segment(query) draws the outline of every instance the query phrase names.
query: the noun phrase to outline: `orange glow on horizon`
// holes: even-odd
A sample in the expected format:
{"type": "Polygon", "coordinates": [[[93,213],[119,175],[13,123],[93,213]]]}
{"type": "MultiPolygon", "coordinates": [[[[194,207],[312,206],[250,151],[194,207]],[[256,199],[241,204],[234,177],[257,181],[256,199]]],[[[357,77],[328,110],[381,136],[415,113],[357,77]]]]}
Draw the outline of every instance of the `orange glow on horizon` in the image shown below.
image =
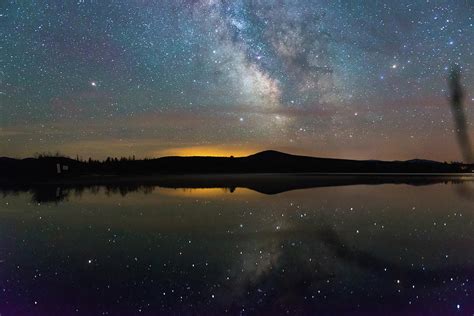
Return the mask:
{"type": "Polygon", "coordinates": [[[258,150],[253,148],[226,147],[217,146],[194,146],[190,147],[186,147],[166,149],[166,150],[155,152],[152,154],[155,156],[209,156],[224,157],[228,157],[232,156],[237,157],[247,156],[258,152],[258,150]]]}

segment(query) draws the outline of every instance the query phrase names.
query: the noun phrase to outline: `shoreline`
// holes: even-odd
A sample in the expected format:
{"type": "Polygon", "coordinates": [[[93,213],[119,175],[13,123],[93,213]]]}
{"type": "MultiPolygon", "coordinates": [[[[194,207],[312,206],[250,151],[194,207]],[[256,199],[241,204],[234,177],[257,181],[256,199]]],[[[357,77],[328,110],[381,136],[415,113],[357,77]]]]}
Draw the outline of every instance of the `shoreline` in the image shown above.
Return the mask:
{"type": "Polygon", "coordinates": [[[406,178],[416,179],[423,178],[452,178],[457,179],[462,178],[466,178],[474,180],[474,173],[388,173],[372,173],[368,172],[364,173],[336,173],[328,172],[324,173],[316,172],[302,172],[300,173],[206,173],[170,174],[132,175],[90,175],[68,176],[62,176],[46,178],[28,178],[24,177],[12,178],[2,178],[0,175],[0,184],[8,184],[12,183],[19,184],[51,184],[56,183],[61,184],[91,182],[98,182],[149,181],[167,179],[185,180],[188,179],[205,179],[224,180],[228,179],[277,178],[297,178],[301,179],[308,178],[359,178],[391,178],[395,179],[406,178]]]}

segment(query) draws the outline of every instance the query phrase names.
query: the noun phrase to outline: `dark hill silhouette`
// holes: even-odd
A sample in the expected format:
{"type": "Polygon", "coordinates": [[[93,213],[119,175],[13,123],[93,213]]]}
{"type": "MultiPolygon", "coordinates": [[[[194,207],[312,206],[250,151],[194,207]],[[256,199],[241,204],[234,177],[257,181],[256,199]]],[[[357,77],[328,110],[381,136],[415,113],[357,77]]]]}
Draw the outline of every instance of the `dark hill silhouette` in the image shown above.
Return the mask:
{"type": "Polygon", "coordinates": [[[249,158],[253,157],[264,158],[270,158],[274,159],[279,157],[282,158],[287,157],[285,158],[292,157],[305,157],[303,156],[294,155],[277,151],[273,150],[266,150],[248,156],[249,158]]]}
{"type": "Polygon", "coordinates": [[[473,171],[474,165],[469,165],[458,163],[443,163],[434,161],[417,159],[405,161],[351,160],[313,157],[293,155],[276,151],[268,150],[245,157],[184,157],[174,156],[143,160],[108,158],[103,161],[90,160],[82,161],[65,157],[54,156],[20,159],[16,159],[4,157],[0,157],[0,180],[5,181],[27,181],[33,179],[43,179],[72,178],[80,176],[144,176],[168,174],[233,174],[256,173],[322,173],[326,174],[349,173],[389,174],[398,173],[464,173],[473,171]]]}

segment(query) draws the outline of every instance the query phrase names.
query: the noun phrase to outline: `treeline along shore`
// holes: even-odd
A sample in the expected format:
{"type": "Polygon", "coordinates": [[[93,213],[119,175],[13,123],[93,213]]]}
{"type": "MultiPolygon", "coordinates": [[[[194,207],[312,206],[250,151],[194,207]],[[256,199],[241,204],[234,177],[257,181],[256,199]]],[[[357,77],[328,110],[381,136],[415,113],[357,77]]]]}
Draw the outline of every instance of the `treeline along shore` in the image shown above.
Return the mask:
{"type": "Polygon", "coordinates": [[[246,174],[269,173],[308,173],[331,174],[418,174],[473,173],[474,165],[452,162],[441,162],[417,159],[404,161],[353,160],[324,158],[293,155],[275,151],[265,151],[245,157],[184,157],[172,156],[153,159],[115,158],[108,158],[102,161],[89,159],[90,160],[73,159],[61,156],[39,156],[35,158],[16,159],[4,157],[0,157],[0,180],[5,181],[26,181],[30,180],[71,178],[87,176],[143,176],[173,174],[177,175],[196,174],[246,174]]]}

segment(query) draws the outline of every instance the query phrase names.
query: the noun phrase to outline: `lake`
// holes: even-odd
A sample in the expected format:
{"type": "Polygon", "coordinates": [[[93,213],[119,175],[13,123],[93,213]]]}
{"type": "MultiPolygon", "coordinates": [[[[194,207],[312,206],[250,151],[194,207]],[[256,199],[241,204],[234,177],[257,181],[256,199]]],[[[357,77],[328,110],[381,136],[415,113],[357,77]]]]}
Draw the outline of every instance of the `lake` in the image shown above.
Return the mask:
{"type": "Polygon", "coordinates": [[[155,186],[120,187],[94,186],[77,189],[56,187],[48,196],[58,197],[49,199],[33,190],[5,190],[0,202],[0,315],[256,315],[297,314],[338,315],[474,315],[474,202],[470,193],[474,191],[472,183],[460,180],[421,184],[393,183],[335,185],[293,190],[264,191],[241,187],[175,188],[155,186]]]}

